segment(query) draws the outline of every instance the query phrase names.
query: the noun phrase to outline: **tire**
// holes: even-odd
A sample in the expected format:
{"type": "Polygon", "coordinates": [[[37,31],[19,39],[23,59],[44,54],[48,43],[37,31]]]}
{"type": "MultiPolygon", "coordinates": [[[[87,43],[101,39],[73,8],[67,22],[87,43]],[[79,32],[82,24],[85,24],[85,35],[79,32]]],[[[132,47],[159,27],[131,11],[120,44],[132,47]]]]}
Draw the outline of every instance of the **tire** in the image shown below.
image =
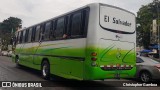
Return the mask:
{"type": "Polygon", "coordinates": [[[146,83],[150,82],[152,78],[151,79],[151,74],[149,72],[145,71],[141,73],[140,76],[140,80],[145,83],[146,83]]]}
{"type": "Polygon", "coordinates": [[[41,73],[43,78],[47,80],[51,79],[50,78],[50,65],[48,61],[46,60],[42,62],[41,67],[41,73]]]}

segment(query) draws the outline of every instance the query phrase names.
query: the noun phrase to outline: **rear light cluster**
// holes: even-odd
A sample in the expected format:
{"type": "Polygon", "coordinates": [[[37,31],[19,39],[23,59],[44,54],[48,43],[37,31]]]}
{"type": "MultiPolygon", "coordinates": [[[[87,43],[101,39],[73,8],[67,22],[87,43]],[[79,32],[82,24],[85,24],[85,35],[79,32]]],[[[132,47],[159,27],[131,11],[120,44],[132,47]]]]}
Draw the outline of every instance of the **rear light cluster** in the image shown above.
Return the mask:
{"type": "Polygon", "coordinates": [[[91,59],[92,61],[96,61],[97,60],[96,55],[97,57],[97,53],[96,52],[92,52],[91,54],[92,58],[91,59]]]}
{"type": "Polygon", "coordinates": [[[159,69],[160,69],[160,64],[155,65],[156,68],[159,69]]]}
{"type": "Polygon", "coordinates": [[[92,61],[96,61],[98,59],[94,57],[91,58],[92,61]]]}
{"type": "Polygon", "coordinates": [[[92,52],[91,55],[93,56],[97,56],[97,53],[96,52],[92,52]]]}
{"type": "Polygon", "coordinates": [[[133,68],[133,65],[123,65],[118,64],[114,65],[103,65],[99,66],[102,68],[100,69],[107,70],[129,70],[133,68]]]}
{"type": "Polygon", "coordinates": [[[96,62],[97,58],[97,53],[96,52],[92,52],[91,55],[91,60],[93,61],[91,65],[93,66],[97,66],[96,62]]]}

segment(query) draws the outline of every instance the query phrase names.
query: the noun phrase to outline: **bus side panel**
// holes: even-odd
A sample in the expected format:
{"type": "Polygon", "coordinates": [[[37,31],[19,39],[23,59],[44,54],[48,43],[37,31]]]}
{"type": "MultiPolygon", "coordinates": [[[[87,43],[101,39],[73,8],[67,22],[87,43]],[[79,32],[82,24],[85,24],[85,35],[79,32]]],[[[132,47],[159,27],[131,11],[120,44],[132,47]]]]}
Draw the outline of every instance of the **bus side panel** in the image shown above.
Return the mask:
{"type": "Polygon", "coordinates": [[[39,70],[40,70],[40,64],[34,64],[33,60],[34,58],[40,60],[42,60],[42,57],[35,55],[35,53],[39,45],[39,43],[25,43],[23,44],[17,45],[16,50],[16,55],[18,55],[20,61],[19,62],[20,65],[22,65],[32,68],[39,70]]]}
{"type": "MultiPolygon", "coordinates": [[[[85,53],[86,39],[84,38],[81,38],[77,39],[73,39],[57,41],[50,41],[42,42],[38,49],[37,48],[36,55],[43,57],[43,59],[45,59],[49,60],[51,70],[51,74],[54,74],[62,77],[69,78],[82,79],[83,77],[83,64],[85,57],[85,53]]],[[[39,65],[40,65],[42,60],[38,60],[42,58],[35,57],[34,60],[34,64],[39,65]]]]}
{"type": "MultiPolygon", "coordinates": [[[[18,55],[19,60],[19,64],[22,65],[30,67],[32,66],[31,64],[32,60],[31,62],[32,57],[31,53],[30,55],[28,55],[25,53],[29,51],[28,50],[26,46],[30,46],[31,45],[32,47],[32,43],[28,44],[30,45],[26,44],[18,44],[16,47],[15,54],[18,55]]],[[[33,51],[28,52],[30,53],[33,51]]]]}
{"type": "Polygon", "coordinates": [[[70,61],[70,59],[66,60],[68,59],[63,60],[65,59],[61,60],[63,59],[54,58],[54,59],[57,59],[56,60],[52,60],[54,63],[54,61],[57,62],[55,61],[59,62],[59,65],[53,64],[50,66],[51,70],[51,74],[57,75],[65,78],[71,79],[75,79],[82,80],[83,78],[83,60],[82,62],[76,61],[70,61]]]}
{"type": "Polygon", "coordinates": [[[31,43],[26,43],[28,44],[24,44],[22,49],[21,54],[19,57],[20,57],[20,62],[23,62],[21,64],[25,65],[23,66],[33,67],[33,62],[32,64],[33,56],[34,49],[32,48],[33,44],[31,43]],[[22,58],[24,59],[21,59],[22,58]]]}

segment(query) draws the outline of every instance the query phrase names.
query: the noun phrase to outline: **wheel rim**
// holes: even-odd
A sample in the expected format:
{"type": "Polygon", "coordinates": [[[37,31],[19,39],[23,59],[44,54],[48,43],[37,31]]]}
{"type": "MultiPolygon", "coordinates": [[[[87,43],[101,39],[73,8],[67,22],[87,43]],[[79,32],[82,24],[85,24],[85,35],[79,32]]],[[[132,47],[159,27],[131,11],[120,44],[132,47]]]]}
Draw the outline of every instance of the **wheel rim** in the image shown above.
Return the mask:
{"type": "Polygon", "coordinates": [[[150,75],[146,73],[142,73],[141,76],[141,80],[144,82],[148,82],[150,79],[150,75]]]}
{"type": "Polygon", "coordinates": [[[48,71],[48,67],[45,63],[43,66],[43,71],[42,69],[43,75],[43,76],[47,76],[48,71]]]}

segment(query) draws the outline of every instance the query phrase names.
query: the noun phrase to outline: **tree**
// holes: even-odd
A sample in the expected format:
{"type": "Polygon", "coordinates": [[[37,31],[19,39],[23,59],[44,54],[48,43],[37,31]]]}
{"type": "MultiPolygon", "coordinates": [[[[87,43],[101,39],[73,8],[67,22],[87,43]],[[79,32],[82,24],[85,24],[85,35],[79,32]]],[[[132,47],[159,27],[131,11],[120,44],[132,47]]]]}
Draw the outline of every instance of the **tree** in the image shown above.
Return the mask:
{"type": "MultiPolygon", "coordinates": [[[[160,1],[156,0],[155,0],[154,1],[150,3],[147,5],[141,7],[137,13],[137,18],[136,18],[138,26],[137,29],[137,41],[140,46],[144,46],[145,48],[149,48],[148,47],[150,43],[150,30],[152,22],[153,19],[157,19],[158,17],[158,12],[159,14],[160,16],[160,12],[157,11],[159,11],[160,3],[160,1]],[[159,7],[157,7],[158,5],[159,7]],[[155,2],[156,1],[156,4],[155,2]]],[[[160,19],[159,22],[160,24],[160,19]]]]}
{"type": "Polygon", "coordinates": [[[14,17],[9,17],[9,18],[5,20],[1,23],[0,24],[0,36],[2,43],[2,47],[5,47],[1,49],[7,49],[8,44],[10,44],[10,41],[12,37],[12,35],[17,29],[22,27],[22,20],[18,18],[14,17]]]}
{"type": "Polygon", "coordinates": [[[14,17],[9,17],[9,18],[3,21],[1,27],[2,25],[2,31],[5,33],[9,33],[13,30],[14,33],[17,29],[17,28],[21,28],[22,26],[22,20],[18,18],[14,17]]]}

